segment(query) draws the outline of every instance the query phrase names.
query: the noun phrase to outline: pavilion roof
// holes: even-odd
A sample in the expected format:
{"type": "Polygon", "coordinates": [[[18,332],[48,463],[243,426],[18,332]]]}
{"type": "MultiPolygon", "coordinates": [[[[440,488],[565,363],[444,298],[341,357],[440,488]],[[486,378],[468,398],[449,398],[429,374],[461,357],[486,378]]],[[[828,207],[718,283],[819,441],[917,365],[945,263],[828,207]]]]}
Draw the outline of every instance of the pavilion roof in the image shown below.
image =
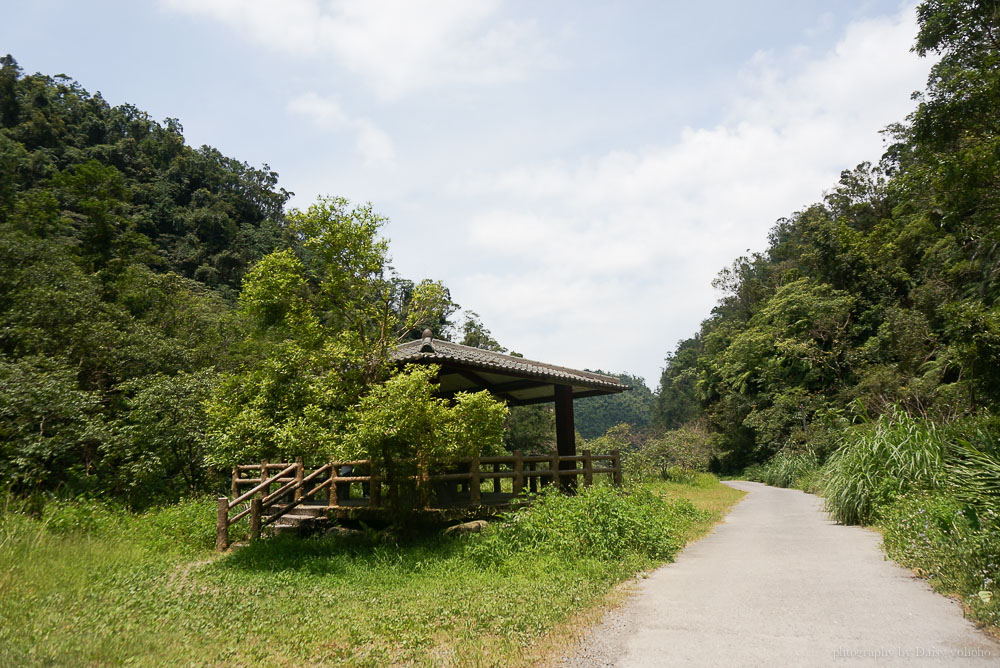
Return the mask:
{"type": "Polygon", "coordinates": [[[540,403],[554,400],[554,385],[571,386],[575,398],[620,392],[631,388],[615,378],[602,374],[554,365],[505,354],[462,345],[428,336],[426,331],[424,338],[401,344],[394,350],[393,359],[398,363],[432,363],[441,365],[441,390],[444,395],[462,391],[475,391],[486,389],[516,404],[540,403]]]}

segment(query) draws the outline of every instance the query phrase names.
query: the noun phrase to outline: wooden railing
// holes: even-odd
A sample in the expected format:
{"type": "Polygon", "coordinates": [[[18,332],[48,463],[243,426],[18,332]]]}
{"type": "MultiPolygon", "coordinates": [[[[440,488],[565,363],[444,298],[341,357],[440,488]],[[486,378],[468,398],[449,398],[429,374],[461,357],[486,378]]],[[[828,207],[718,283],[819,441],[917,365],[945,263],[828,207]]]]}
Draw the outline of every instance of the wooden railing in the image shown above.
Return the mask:
{"type": "MultiPolygon", "coordinates": [[[[326,489],[326,508],[381,508],[384,477],[373,473],[370,462],[364,460],[327,463],[307,473],[300,460],[294,463],[261,463],[234,467],[232,473],[231,500],[221,496],[217,501],[217,548],[224,551],[228,546],[229,526],[250,515],[250,539],[259,539],[263,528],[326,489]],[[361,497],[352,497],[351,488],[360,485],[362,489],[361,497]],[[231,512],[242,504],[248,506],[231,516],[231,512]],[[251,488],[241,493],[243,487],[251,488]]],[[[588,449],[576,456],[560,456],[555,453],[525,455],[519,450],[510,455],[477,457],[457,459],[438,469],[413,477],[433,491],[433,508],[506,505],[524,492],[535,493],[543,485],[557,482],[565,489],[575,488],[581,478],[584,485],[592,485],[595,475],[609,475],[615,485],[622,485],[621,459],[617,449],[606,455],[592,455],[588,449]],[[484,492],[482,484],[492,480],[492,485],[484,492]],[[507,492],[502,481],[507,479],[511,482],[507,492]]]]}
{"type": "Polygon", "coordinates": [[[330,464],[323,465],[306,475],[302,460],[292,463],[271,464],[266,461],[259,465],[242,466],[234,467],[232,489],[235,498],[231,501],[226,497],[218,497],[217,502],[217,549],[224,550],[228,548],[229,527],[249,515],[251,540],[259,538],[264,527],[276,521],[324,489],[332,485],[330,464]],[[256,479],[239,478],[240,470],[260,470],[260,477],[256,479]],[[230,517],[230,511],[248,501],[248,507],[230,517]],[[240,485],[255,484],[249,491],[237,495],[240,485]],[[278,473],[267,478],[268,470],[280,469],[278,473]],[[276,484],[282,485],[272,493],[271,487],[276,484]],[[327,479],[313,483],[325,474],[327,479]],[[275,512],[265,513],[273,508],[275,512]],[[284,504],[279,504],[284,498],[284,504]]]}

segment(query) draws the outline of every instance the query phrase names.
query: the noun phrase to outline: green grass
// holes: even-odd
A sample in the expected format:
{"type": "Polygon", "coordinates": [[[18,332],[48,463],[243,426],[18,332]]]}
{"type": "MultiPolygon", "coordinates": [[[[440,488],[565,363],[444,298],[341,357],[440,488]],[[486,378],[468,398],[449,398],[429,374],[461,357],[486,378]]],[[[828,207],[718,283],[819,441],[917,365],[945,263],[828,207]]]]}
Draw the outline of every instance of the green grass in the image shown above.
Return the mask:
{"type": "Polygon", "coordinates": [[[697,484],[659,483],[624,496],[604,486],[574,499],[542,498],[537,511],[520,512],[486,534],[453,538],[437,535],[398,546],[378,536],[269,539],[221,556],[212,551],[214,505],[210,500],[192,501],[137,516],[91,503],[49,504],[41,520],[8,509],[0,515],[0,665],[233,665],[384,664],[447,665],[529,665],[544,654],[553,632],[582,611],[605,602],[618,583],[673,556],[683,542],[708,530],[742,494],[706,479],[697,484]]]}

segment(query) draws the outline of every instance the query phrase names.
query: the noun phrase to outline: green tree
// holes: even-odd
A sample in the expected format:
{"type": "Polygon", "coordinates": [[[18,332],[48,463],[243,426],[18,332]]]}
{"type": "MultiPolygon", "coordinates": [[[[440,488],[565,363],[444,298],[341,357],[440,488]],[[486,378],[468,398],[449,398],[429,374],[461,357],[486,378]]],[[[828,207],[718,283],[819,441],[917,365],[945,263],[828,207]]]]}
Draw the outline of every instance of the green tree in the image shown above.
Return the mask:
{"type": "Polygon", "coordinates": [[[26,356],[18,359],[0,357],[0,477],[16,491],[25,492],[56,489],[62,486],[69,493],[91,491],[95,486],[99,444],[105,436],[106,427],[100,412],[100,395],[77,389],[74,367],[66,361],[44,356],[26,356]]]}
{"type": "Polygon", "coordinates": [[[250,328],[240,346],[243,366],[223,379],[208,406],[214,445],[208,459],[215,466],[229,466],[240,461],[297,457],[320,461],[342,450],[342,433],[350,426],[353,408],[365,391],[390,377],[389,351],[416,328],[446,319],[455,308],[443,284],[428,280],[415,283],[398,280],[388,266],[388,241],[378,236],[384,221],[368,205],[352,208],[341,198],[322,198],[306,210],[291,212],[289,225],[301,242],[297,253],[290,248],[269,254],[247,272],[239,299],[239,311],[250,328]]]}
{"type": "Polygon", "coordinates": [[[459,458],[500,452],[507,407],[484,391],[476,393],[458,393],[452,406],[448,401],[433,397],[438,367],[411,365],[381,384],[372,387],[354,410],[349,429],[339,453],[342,458],[367,458],[376,471],[385,476],[389,505],[398,526],[402,526],[408,516],[426,503],[432,490],[419,480],[436,465],[459,458]]]}
{"type": "Polygon", "coordinates": [[[111,427],[112,435],[101,444],[101,461],[111,492],[138,508],[158,502],[175,501],[183,495],[201,492],[208,487],[205,453],[208,449],[207,420],[203,404],[210,397],[219,376],[213,368],[206,368],[194,373],[159,374],[131,380],[118,386],[125,395],[125,413],[111,427]]]}

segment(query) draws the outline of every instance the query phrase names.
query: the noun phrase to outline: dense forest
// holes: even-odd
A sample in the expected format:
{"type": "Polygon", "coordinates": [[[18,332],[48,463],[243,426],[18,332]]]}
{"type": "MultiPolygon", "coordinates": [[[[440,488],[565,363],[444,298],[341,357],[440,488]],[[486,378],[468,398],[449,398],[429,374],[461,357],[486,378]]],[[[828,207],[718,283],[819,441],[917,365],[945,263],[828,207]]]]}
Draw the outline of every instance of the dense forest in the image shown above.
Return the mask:
{"type": "Polygon", "coordinates": [[[681,342],[669,356],[661,377],[652,422],[657,429],[669,430],[693,423],[708,425],[719,469],[733,471],[783,452],[811,453],[823,461],[834,449],[845,425],[898,410],[944,423],[975,414],[995,412],[1000,401],[1000,151],[1000,18],[994,3],[933,0],[920,4],[915,52],[940,56],[911,116],[883,131],[888,146],[878,164],[865,163],[845,172],[823,200],[775,223],[765,251],[741,257],[720,273],[714,284],[724,295],[695,335],[681,342]]]}
{"type": "MultiPolygon", "coordinates": [[[[180,123],[172,118],[160,124],[131,105],[112,106],[65,76],[24,75],[11,55],[0,60],[0,365],[0,479],[15,491],[110,495],[140,505],[208,489],[211,466],[239,456],[277,456],[320,451],[372,381],[386,378],[386,348],[428,326],[441,335],[463,331],[448,320],[459,309],[440,282],[407,280],[392,271],[387,241],[378,233],[385,221],[366,205],[353,207],[343,199],[323,198],[303,212],[284,208],[291,194],[277,186],[277,174],[265,166],[257,169],[206,146],[196,149],[185,144],[180,123]]],[[[342,448],[359,447],[364,438],[357,430],[337,443],[342,448]]]]}

